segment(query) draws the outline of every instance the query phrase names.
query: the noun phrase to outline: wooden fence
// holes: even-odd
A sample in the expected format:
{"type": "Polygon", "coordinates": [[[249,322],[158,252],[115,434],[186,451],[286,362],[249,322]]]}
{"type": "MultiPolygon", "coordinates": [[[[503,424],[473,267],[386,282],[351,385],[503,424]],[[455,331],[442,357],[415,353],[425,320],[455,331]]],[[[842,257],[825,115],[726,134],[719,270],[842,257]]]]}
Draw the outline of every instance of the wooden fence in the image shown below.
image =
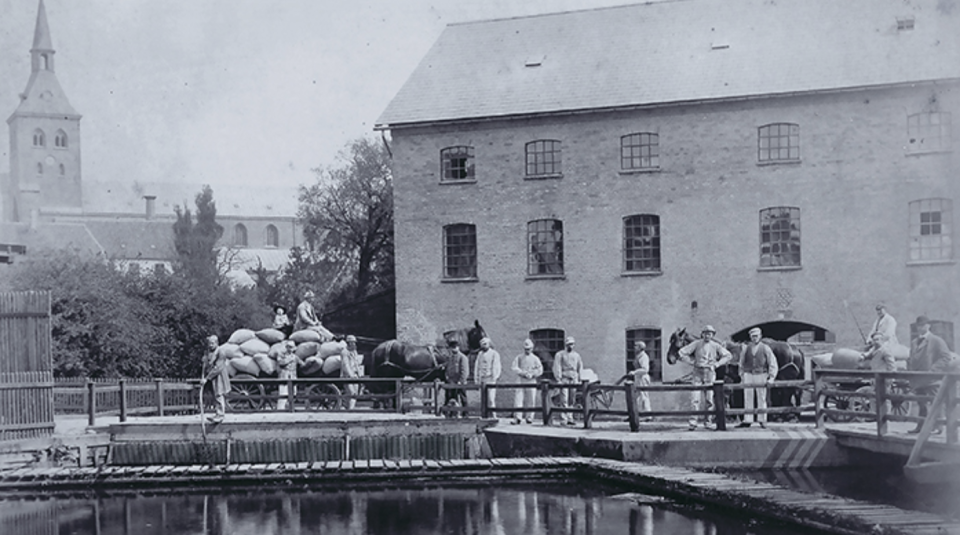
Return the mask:
{"type": "Polygon", "coordinates": [[[49,292],[15,292],[0,294],[0,440],[9,440],[52,436],[54,425],[53,385],[50,322],[51,301],[49,292]]]}

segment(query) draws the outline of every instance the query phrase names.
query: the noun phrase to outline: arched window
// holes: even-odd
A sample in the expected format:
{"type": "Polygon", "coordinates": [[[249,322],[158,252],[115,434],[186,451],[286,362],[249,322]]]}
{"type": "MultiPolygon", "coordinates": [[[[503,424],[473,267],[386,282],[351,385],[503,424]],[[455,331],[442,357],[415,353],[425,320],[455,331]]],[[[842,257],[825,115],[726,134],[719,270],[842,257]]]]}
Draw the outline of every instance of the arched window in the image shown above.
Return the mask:
{"type": "Polygon", "coordinates": [[[60,148],[68,148],[68,141],[67,134],[62,130],[58,130],[55,136],[55,147],[60,148]]]}
{"type": "Polygon", "coordinates": [[[539,140],[530,142],[525,145],[525,158],[526,164],[525,173],[527,177],[548,177],[560,175],[562,172],[562,163],[561,142],[557,140],[539,140]]]}
{"type": "Polygon", "coordinates": [[[237,224],[234,228],[234,246],[242,247],[246,247],[248,244],[248,236],[246,227],[242,224],[237,224]]]}
{"type": "Polygon", "coordinates": [[[660,241],[659,216],[651,214],[640,214],[623,218],[623,272],[660,272],[660,241]]]}
{"type": "Polygon", "coordinates": [[[278,228],[271,224],[266,227],[266,241],[265,245],[268,247],[279,247],[279,235],[278,228]]]}
{"type": "Polygon", "coordinates": [[[952,203],[950,199],[940,198],[914,200],[909,203],[910,236],[909,249],[909,260],[913,262],[952,260],[952,203]]]}
{"type": "Polygon", "coordinates": [[[799,207],[772,207],[760,211],[760,267],[778,267],[801,266],[800,215],[799,207]]]}
{"type": "Polygon", "coordinates": [[[472,224],[454,224],[443,227],[443,278],[448,279],[471,279],[477,277],[477,257],[476,226],[472,224]]]}
{"type": "Polygon", "coordinates": [[[554,355],[559,351],[564,349],[565,331],[560,329],[544,328],[529,331],[529,337],[534,343],[534,352],[541,360],[544,370],[543,378],[550,380],[555,380],[552,374],[554,355]]]}
{"type": "Polygon", "coordinates": [[[43,70],[49,70],[49,58],[48,54],[45,53],[40,55],[42,67],[43,70]]]}
{"type": "Polygon", "coordinates": [[[475,181],[474,148],[470,146],[453,146],[441,150],[441,182],[466,181],[475,181]]]}
{"type": "Polygon", "coordinates": [[[655,169],[659,168],[659,135],[655,133],[635,133],[626,135],[621,137],[621,169],[625,171],[648,169],[655,169]]]}
{"type": "Polygon", "coordinates": [[[43,165],[40,161],[36,165],[36,172],[39,176],[44,174],[44,170],[43,165]]]}
{"type": "Polygon", "coordinates": [[[45,135],[43,131],[39,129],[36,129],[33,134],[33,145],[36,147],[45,147],[45,135]]]}
{"type": "Polygon", "coordinates": [[[661,357],[662,340],[661,329],[645,327],[641,328],[626,329],[625,333],[626,345],[626,372],[634,371],[636,354],[635,349],[635,343],[642,340],[645,343],[650,362],[650,373],[651,379],[657,381],[662,379],[662,364],[661,357]]]}
{"type": "Polygon", "coordinates": [[[775,123],[758,127],[758,162],[784,162],[799,161],[800,157],[799,130],[799,125],[791,123],[775,123]]]}
{"type": "Polygon", "coordinates": [[[60,165],[59,163],[59,174],[62,178],[63,177],[65,176],[65,165],[61,163],[60,165]]]}
{"type": "Polygon", "coordinates": [[[564,274],[563,261],[563,225],[561,220],[545,219],[528,222],[528,275],[532,276],[543,275],[560,275],[564,274]]]}

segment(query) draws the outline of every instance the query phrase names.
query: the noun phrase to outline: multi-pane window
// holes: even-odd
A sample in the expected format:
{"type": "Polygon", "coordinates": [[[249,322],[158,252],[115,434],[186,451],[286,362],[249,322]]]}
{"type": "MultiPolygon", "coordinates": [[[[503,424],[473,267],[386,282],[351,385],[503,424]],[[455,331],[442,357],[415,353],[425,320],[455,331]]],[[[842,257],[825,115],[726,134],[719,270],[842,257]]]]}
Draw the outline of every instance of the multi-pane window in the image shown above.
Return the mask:
{"type": "Polygon", "coordinates": [[[662,338],[660,329],[648,328],[637,328],[626,330],[626,371],[629,373],[635,369],[636,358],[635,343],[642,340],[646,345],[646,351],[649,357],[650,365],[650,372],[651,380],[657,381],[662,380],[662,365],[661,358],[662,338]]]}
{"type": "Polygon", "coordinates": [[[759,127],[758,132],[758,162],[798,161],[800,157],[800,144],[799,125],[790,123],[775,123],[759,127]]]}
{"type": "Polygon", "coordinates": [[[556,140],[540,140],[527,143],[525,147],[526,163],[526,176],[555,175],[562,173],[561,158],[561,142],[556,140]]]}
{"type": "Polygon", "coordinates": [[[456,146],[446,148],[441,150],[441,180],[445,182],[452,181],[470,181],[475,180],[474,153],[474,148],[470,146],[456,146]]]}
{"type": "Polygon", "coordinates": [[[655,133],[635,133],[627,135],[621,137],[621,169],[627,171],[632,170],[655,169],[659,168],[659,135],[655,133]]]}
{"type": "Polygon", "coordinates": [[[562,221],[550,219],[530,221],[527,228],[528,240],[528,275],[558,275],[563,274],[563,230],[562,221]]]}
{"type": "Polygon", "coordinates": [[[625,217],[623,221],[623,271],[628,272],[660,272],[660,228],[659,216],[650,214],[641,214],[625,217]]]}
{"type": "Polygon", "coordinates": [[[246,247],[248,244],[248,236],[246,227],[242,224],[237,224],[234,228],[234,246],[242,247],[246,247]]]}
{"type": "Polygon", "coordinates": [[[952,143],[952,127],[951,114],[943,112],[931,112],[909,115],[908,120],[908,152],[923,152],[949,150],[952,143]]]}
{"type": "Polygon", "coordinates": [[[950,199],[935,198],[914,201],[909,204],[910,232],[909,257],[911,261],[943,260],[952,259],[952,203],[950,199]]]}
{"type": "Polygon", "coordinates": [[[33,145],[37,147],[45,147],[45,135],[42,130],[36,129],[33,134],[33,145]]]}
{"type": "Polygon", "coordinates": [[[443,230],[444,248],[443,263],[444,267],[443,276],[448,279],[465,279],[477,277],[477,254],[476,227],[472,224],[455,224],[445,226],[443,230]]]}
{"type": "Polygon", "coordinates": [[[760,267],[801,266],[800,209],[795,207],[772,207],[760,211],[760,267]]]}
{"type": "Polygon", "coordinates": [[[534,344],[534,352],[541,360],[544,370],[543,379],[551,380],[555,380],[552,372],[554,357],[557,352],[564,349],[565,331],[557,329],[546,328],[544,329],[538,329],[529,331],[529,337],[534,344]]]}
{"type": "Polygon", "coordinates": [[[265,245],[268,247],[278,247],[279,243],[279,233],[277,227],[271,224],[266,227],[265,236],[265,245]]]}
{"type": "Polygon", "coordinates": [[[67,136],[65,132],[59,129],[55,136],[55,147],[60,148],[67,148],[68,144],[67,143],[67,136]]]}

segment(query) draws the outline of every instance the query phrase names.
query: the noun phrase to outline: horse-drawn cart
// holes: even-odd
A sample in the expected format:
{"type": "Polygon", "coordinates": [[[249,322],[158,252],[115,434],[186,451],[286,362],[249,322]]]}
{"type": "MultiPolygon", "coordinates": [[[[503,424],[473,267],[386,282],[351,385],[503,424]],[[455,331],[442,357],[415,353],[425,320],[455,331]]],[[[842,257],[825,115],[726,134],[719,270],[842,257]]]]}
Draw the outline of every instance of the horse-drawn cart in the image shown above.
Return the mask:
{"type": "MultiPolygon", "coordinates": [[[[873,405],[876,398],[876,387],[874,380],[861,377],[828,376],[819,386],[818,402],[826,411],[827,419],[837,422],[864,421],[877,412],[873,405]],[[863,418],[851,413],[864,413],[863,418]]],[[[865,363],[859,351],[853,349],[839,348],[833,352],[811,356],[812,367],[825,370],[869,370],[869,363],[865,363]]],[[[904,380],[889,380],[885,386],[886,393],[894,395],[888,402],[887,412],[899,416],[906,416],[910,411],[910,403],[896,397],[910,393],[909,383],[904,380]]],[[[898,368],[903,368],[902,361],[898,361],[898,368]]]]}

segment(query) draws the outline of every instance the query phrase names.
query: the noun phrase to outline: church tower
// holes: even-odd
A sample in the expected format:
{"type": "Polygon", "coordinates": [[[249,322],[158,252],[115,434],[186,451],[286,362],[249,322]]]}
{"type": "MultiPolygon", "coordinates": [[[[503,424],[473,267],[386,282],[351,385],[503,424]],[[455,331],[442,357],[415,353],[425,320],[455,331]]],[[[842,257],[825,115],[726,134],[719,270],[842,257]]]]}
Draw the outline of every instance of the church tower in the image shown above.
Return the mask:
{"type": "Polygon", "coordinates": [[[20,96],[20,104],[8,120],[10,139],[10,177],[2,194],[4,221],[27,222],[46,215],[82,213],[82,195],[80,144],[80,116],[70,104],[55,75],[54,51],[46,16],[44,2],[40,0],[31,54],[31,74],[25,90],[20,96]]]}

